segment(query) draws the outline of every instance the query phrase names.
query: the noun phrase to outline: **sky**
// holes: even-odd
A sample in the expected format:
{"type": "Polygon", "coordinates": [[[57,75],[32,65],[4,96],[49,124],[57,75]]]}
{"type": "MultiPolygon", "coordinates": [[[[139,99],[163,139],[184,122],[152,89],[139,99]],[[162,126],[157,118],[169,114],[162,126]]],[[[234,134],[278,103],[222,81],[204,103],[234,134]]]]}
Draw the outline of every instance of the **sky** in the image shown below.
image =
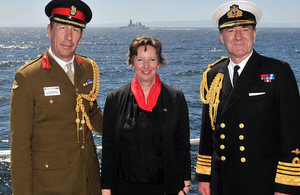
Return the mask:
{"type": "MultiPolygon", "coordinates": [[[[215,9],[220,5],[229,0],[84,0],[91,8],[93,12],[93,19],[87,26],[100,27],[127,25],[131,18],[134,22],[139,21],[151,27],[161,26],[172,27],[170,26],[179,27],[183,26],[196,27],[213,27],[211,21],[211,17],[215,9]]],[[[49,22],[47,17],[44,12],[44,9],[49,0],[0,0],[0,27],[23,26],[33,27],[34,26],[46,26],[49,22]]],[[[263,15],[260,26],[300,27],[300,0],[252,0],[263,10],[263,15]]]]}

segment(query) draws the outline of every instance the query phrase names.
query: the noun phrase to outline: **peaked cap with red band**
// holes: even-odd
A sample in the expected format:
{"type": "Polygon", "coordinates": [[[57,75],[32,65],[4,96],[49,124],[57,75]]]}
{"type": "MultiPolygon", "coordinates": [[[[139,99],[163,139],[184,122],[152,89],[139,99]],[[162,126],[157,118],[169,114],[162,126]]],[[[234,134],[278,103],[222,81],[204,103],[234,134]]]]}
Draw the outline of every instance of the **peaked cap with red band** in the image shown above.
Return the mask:
{"type": "Polygon", "coordinates": [[[49,2],[45,8],[45,12],[49,19],[54,21],[56,22],[63,23],[71,25],[82,28],[85,28],[87,23],[91,20],[92,16],[92,12],[90,8],[87,4],[80,0],[53,0],[49,2]]]}

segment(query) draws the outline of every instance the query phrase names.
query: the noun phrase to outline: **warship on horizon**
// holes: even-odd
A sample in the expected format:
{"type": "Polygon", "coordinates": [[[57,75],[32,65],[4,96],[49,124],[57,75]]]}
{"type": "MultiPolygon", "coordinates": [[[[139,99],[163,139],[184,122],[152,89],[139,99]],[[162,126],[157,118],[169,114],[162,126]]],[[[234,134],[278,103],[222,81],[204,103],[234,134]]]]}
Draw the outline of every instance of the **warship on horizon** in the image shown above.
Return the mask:
{"type": "Polygon", "coordinates": [[[119,28],[122,29],[149,29],[149,27],[147,27],[140,22],[136,22],[135,25],[132,21],[132,19],[130,19],[130,21],[128,25],[127,26],[123,26],[119,28]]]}

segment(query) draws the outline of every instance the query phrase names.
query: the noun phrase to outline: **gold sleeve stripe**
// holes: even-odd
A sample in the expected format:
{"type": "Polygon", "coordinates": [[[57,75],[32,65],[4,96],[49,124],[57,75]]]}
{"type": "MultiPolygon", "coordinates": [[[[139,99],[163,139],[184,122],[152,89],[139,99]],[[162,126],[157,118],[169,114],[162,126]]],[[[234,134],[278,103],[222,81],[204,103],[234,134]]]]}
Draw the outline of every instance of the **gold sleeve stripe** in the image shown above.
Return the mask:
{"type": "Polygon", "coordinates": [[[211,160],[209,160],[198,158],[197,160],[202,162],[206,162],[211,163],[211,160]]]}
{"type": "Polygon", "coordinates": [[[296,171],[300,172],[300,166],[299,168],[295,167],[297,168],[283,166],[282,165],[278,165],[278,169],[290,171],[296,171]]]}
{"type": "Polygon", "coordinates": [[[281,170],[277,170],[277,173],[288,174],[286,175],[295,176],[300,176],[300,172],[296,172],[281,170]]]}
{"type": "Polygon", "coordinates": [[[289,185],[296,186],[300,186],[300,177],[298,176],[294,176],[286,175],[278,173],[276,175],[275,182],[280,184],[289,185]]]}
{"type": "Polygon", "coordinates": [[[284,166],[293,167],[297,168],[296,167],[300,168],[300,164],[287,163],[279,161],[279,163],[277,164],[284,166]]]}
{"type": "Polygon", "coordinates": [[[211,156],[203,155],[198,154],[198,158],[211,159],[211,156]]]}
{"type": "Polygon", "coordinates": [[[197,162],[197,166],[200,165],[198,166],[204,165],[202,166],[207,166],[211,167],[211,163],[199,162],[197,162]]]}
{"type": "Polygon", "coordinates": [[[197,162],[196,173],[200,174],[211,175],[211,156],[203,155],[198,154],[197,162]]]}
{"type": "Polygon", "coordinates": [[[197,165],[196,169],[196,173],[200,174],[211,175],[211,167],[201,166],[202,165],[197,165]]]}

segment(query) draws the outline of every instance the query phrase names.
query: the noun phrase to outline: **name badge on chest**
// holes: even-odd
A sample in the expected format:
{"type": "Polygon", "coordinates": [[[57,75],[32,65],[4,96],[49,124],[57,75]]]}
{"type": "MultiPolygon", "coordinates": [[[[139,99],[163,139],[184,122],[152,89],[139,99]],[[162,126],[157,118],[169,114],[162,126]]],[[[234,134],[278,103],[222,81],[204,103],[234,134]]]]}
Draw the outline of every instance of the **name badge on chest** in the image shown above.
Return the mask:
{"type": "Polygon", "coordinates": [[[60,95],[60,90],[59,86],[56,86],[52,87],[46,87],[42,88],[44,89],[44,95],[47,96],[56,96],[60,95]]]}

